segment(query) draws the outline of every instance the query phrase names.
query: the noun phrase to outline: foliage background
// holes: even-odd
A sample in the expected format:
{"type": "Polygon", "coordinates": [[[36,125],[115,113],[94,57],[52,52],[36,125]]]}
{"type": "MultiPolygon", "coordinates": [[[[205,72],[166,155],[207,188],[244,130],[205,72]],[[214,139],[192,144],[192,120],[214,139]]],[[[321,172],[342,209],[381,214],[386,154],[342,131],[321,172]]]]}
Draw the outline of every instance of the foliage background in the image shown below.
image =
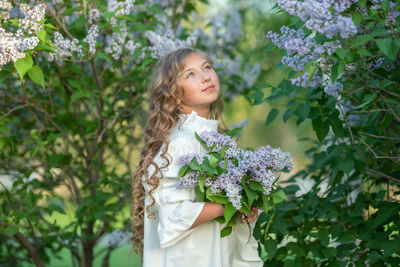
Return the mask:
{"type": "MultiPolygon", "coordinates": [[[[355,65],[343,75],[333,75],[346,85],[342,95],[361,107],[352,111],[362,119],[356,124],[348,124],[349,115],[342,117],[334,106],[335,98],[322,94],[323,86],[309,90],[290,85],[290,80],[296,73],[279,63],[285,51],[273,48],[265,37],[268,31],[278,32],[283,24],[305,29],[301,20],[278,9],[274,1],[198,1],[184,8],[197,12],[184,12],[172,17],[170,27],[180,28],[178,37],[185,40],[196,25],[208,30],[209,46],[203,42],[197,45],[210,53],[218,51],[220,58],[230,59],[220,66],[220,78],[227,94],[224,120],[229,127],[247,118],[249,123],[239,141],[239,145],[256,147],[267,144],[293,153],[295,169],[280,180],[288,199],[279,203],[271,203],[271,212],[260,215],[254,235],[260,243],[260,254],[268,266],[333,266],[353,264],[359,266],[396,266],[399,261],[399,213],[398,186],[400,178],[399,161],[399,97],[398,56],[392,57],[379,43],[390,38],[391,51],[399,51],[399,28],[386,26],[390,1],[365,1],[356,2],[349,13],[361,13],[360,8],[368,8],[370,16],[360,18],[358,24],[366,27],[353,38],[371,36],[355,46],[351,39],[338,38],[347,50],[329,57],[333,64],[327,73],[342,63],[355,65]],[[237,9],[242,19],[242,35],[230,40],[224,31],[218,36],[210,19],[214,14],[231,14],[237,9]],[[394,69],[379,67],[371,72],[364,67],[378,58],[394,61],[394,69]],[[255,64],[260,64],[260,72],[251,86],[246,86],[245,77],[255,64]],[[275,107],[281,115],[264,127],[268,115],[275,107]],[[291,108],[294,114],[284,124],[280,116],[291,108]],[[238,55],[243,56],[239,69],[230,69],[238,55]],[[382,89],[380,97],[368,97],[378,88],[382,89]],[[378,2],[384,7],[375,12],[371,7],[378,2]],[[380,29],[379,34],[370,36],[375,29],[380,29]],[[311,123],[319,118],[326,123],[322,123],[311,123]],[[376,158],[375,152],[388,158],[376,158]],[[359,87],[364,89],[350,94],[359,87]]],[[[137,160],[143,122],[146,79],[137,79],[150,71],[155,61],[147,47],[154,47],[144,31],[155,30],[163,23],[162,8],[156,7],[130,17],[123,14],[115,19],[120,23],[127,23],[131,40],[141,44],[134,52],[135,62],[125,49],[120,59],[113,58],[113,52],[106,52],[107,37],[117,30],[110,20],[116,14],[104,13],[99,26],[104,35],[98,42],[96,55],[89,54],[89,45],[82,42],[90,26],[84,16],[73,16],[76,11],[87,14],[94,4],[107,9],[107,1],[66,1],[63,21],[73,36],[80,39],[85,54],[80,60],[75,50],[62,67],[53,62],[48,63],[43,55],[51,46],[55,30],[49,24],[45,29],[47,35],[35,50],[26,52],[43,71],[45,83],[44,89],[34,73],[27,73],[22,81],[15,65],[9,64],[1,70],[0,169],[3,173],[2,182],[14,181],[14,186],[1,192],[0,261],[3,266],[27,266],[44,264],[54,266],[126,266],[126,261],[135,266],[136,255],[128,256],[129,247],[124,239],[129,236],[129,173],[137,160]],[[55,125],[60,125],[67,134],[63,136],[55,125]],[[95,68],[100,79],[95,79],[95,68]],[[79,146],[81,153],[73,151],[79,146]],[[80,190],[73,189],[74,182],[80,190]]],[[[60,27],[50,15],[45,22],[60,27]]],[[[15,31],[16,26],[4,24],[15,31]]],[[[176,1],[177,7],[186,1],[176,1]]],[[[136,1],[135,6],[145,2],[136,1]]],[[[159,4],[170,4],[168,0],[159,4]]],[[[324,39],[314,38],[323,43],[324,39]]]]}

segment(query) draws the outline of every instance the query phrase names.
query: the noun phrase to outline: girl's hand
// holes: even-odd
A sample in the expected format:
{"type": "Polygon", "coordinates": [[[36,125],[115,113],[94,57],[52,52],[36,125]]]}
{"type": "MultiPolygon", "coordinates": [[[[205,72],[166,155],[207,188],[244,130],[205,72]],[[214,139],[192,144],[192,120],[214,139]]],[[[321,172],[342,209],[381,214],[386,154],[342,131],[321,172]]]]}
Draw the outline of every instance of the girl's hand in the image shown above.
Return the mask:
{"type": "Polygon", "coordinates": [[[252,223],[257,219],[258,215],[258,208],[254,207],[251,207],[252,214],[243,214],[242,223],[246,222],[247,220],[250,223],[252,223]]]}

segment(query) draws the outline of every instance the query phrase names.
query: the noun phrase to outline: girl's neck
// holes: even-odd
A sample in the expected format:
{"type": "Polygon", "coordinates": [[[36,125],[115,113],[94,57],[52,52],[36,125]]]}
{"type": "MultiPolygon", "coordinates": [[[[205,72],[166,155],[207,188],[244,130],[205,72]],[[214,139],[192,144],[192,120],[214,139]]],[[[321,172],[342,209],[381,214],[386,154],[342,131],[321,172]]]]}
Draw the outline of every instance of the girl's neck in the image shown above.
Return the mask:
{"type": "Polygon", "coordinates": [[[196,108],[190,107],[183,105],[181,105],[183,113],[187,114],[191,114],[193,110],[194,111],[200,116],[207,119],[210,119],[211,114],[210,109],[210,107],[200,108],[202,107],[196,108]]]}

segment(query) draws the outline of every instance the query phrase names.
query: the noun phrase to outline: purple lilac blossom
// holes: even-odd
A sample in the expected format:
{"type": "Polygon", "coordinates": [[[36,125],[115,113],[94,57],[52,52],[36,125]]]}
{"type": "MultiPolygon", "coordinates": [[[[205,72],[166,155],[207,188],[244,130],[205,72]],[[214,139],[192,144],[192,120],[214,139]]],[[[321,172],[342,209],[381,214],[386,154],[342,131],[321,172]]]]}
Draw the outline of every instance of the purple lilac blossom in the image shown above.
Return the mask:
{"type": "Polygon", "coordinates": [[[292,15],[298,16],[301,20],[305,22],[306,27],[310,29],[324,34],[329,38],[334,37],[339,34],[343,38],[347,38],[357,33],[357,29],[352,20],[351,17],[344,17],[341,13],[348,9],[351,5],[352,1],[346,0],[341,1],[329,0],[310,0],[298,1],[278,0],[277,2],[280,7],[292,15]]]}
{"type": "MultiPolygon", "coordinates": [[[[241,200],[243,192],[243,188],[241,182],[242,178],[246,177],[248,183],[252,180],[260,183],[263,188],[263,194],[269,194],[273,185],[277,178],[276,171],[282,171],[285,167],[289,170],[293,169],[292,159],[289,153],[285,153],[279,148],[273,148],[269,145],[260,147],[257,151],[244,150],[236,148],[236,144],[231,137],[226,135],[215,132],[209,132],[205,131],[199,134],[202,139],[209,147],[217,144],[220,145],[218,152],[221,148],[230,146],[232,153],[232,157],[225,158],[227,160],[227,165],[224,169],[224,160],[219,161],[219,166],[225,170],[218,178],[207,177],[204,182],[204,186],[210,189],[212,193],[218,193],[225,192],[225,194],[236,209],[240,209],[242,205],[241,200]],[[234,157],[237,161],[237,164],[234,163],[234,157]]],[[[194,188],[198,186],[199,176],[199,171],[192,171],[178,180],[176,188],[180,189],[187,188],[194,188]]],[[[181,164],[188,164],[195,157],[199,156],[193,153],[182,156],[179,160],[181,164]]],[[[208,152],[215,152],[216,145],[208,152]]]]}
{"type": "Polygon", "coordinates": [[[205,142],[208,147],[215,146],[209,150],[211,151],[209,152],[221,152],[222,147],[225,146],[229,148],[227,149],[236,149],[237,145],[236,143],[230,136],[218,133],[219,132],[209,131],[204,131],[200,134],[200,138],[205,142]]]}
{"type": "Polygon", "coordinates": [[[178,159],[178,164],[183,165],[187,165],[194,159],[192,158],[196,158],[197,162],[200,164],[204,163],[203,162],[203,158],[198,155],[199,154],[194,153],[190,153],[182,156],[178,159]]]}
{"type": "Polygon", "coordinates": [[[343,84],[337,81],[333,82],[335,83],[331,83],[325,86],[324,91],[327,94],[333,96],[338,97],[339,93],[343,90],[343,84]]]}
{"type": "Polygon", "coordinates": [[[176,184],[176,188],[178,189],[191,188],[195,188],[198,186],[199,176],[199,171],[192,171],[187,174],[179,179],[176,184]]]}
{"type": "Polygon", "coordinates": [[[313,75],[310,81],[309,80],[309,70],[305,71],[306,72],[302,75],[298,77],[292,79],[291,82],[293,84],[300,87],[315,87],[321,84],[322,82],[322,78],[319,74],[319,70],[317,69],[313,74],[313,75]]]}

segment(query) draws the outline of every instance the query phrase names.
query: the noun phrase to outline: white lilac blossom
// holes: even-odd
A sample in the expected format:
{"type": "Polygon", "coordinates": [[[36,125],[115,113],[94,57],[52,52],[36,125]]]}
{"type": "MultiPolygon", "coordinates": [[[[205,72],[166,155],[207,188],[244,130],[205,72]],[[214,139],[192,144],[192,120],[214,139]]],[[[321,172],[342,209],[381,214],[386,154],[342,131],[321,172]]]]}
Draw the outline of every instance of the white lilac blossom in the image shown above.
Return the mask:
{"type": "Polygon", "coordinates": [[[25,51],[34,49],[37,45],[39,43],[39,39],[35,36],[29,37],[24,37],[20,29],[15,33],[8,32],[4,29],[0,27],[0,66],[4,65],[11,61],[14,62],[21,58],[25,58],[25,51]]]}
{"type": "Polygon", "coordinates": [[[134,6],[135,0],[128,0],[121,2],[120,2],[117,0],[108,0],[107,3],[107,10],[111,12],[115,12],[115,15],[110,19],[110,23],[112,26],[116,26],[117,25],[115,16],[126,15],[130,14],[134,6]]]}
{"type": "MultiPolygon", "coordinates": [[[[218,163],[219,168],[223,170],[219,175],[205,171],[191,170],[189,165],[189,171],[177,180],[176,189],[195,188],[199,186],[199,176],[205,177],[203,186],[210,189],[211,193],[216,194],[223,193],[238,211],[242,206],[242,196],[245,192],[242,183],[243,181],[248,184],[252,181],[259,183],[262,187],[262,193],[267,196],[271,191],[273,185],[277,178],[277,172],[287,170],[293,170],[293,160],[289,152],[284,152],[279,148],[273,148],[270,146],[262,146],[256,151],[244,150],[237,148],[237,144],[230,136],[211,131],[204,131],[199,135],[202,140],[208,147],[206,156],[210,156],[210,153],[220,153],[220,159],[218,163]],[[222,151],[227,151],[223,155],[222,151]]],[[[179,162],[182,166],[187,166],[194,158],[198,158],[200,155],[191,153],[180,157],[179,162]]],[[[201,169],[202,164],[197,159],[201,169]]]]}
{"type": "Polygon", "coordinates": [[[121,57],[122,53],[123,45],[124,45],[127,34],[127,29],[122,27],[120,29],[120,33],[116,32],[112,32],[112,37],[107,40],[107,44],[104,50],[107,54],[111,55],[115,60],[117,60],[121,57]]]}
{"type": "Polygon", "coordinates": [[[80,45],[78,40],[76,39],[71,40],[67,38],[64,38],[57,30],[54,34],[54,38],[53,43],[55,45],[56,49],[56,53],[49,53],[47,54],[47,58],[50,62],[51,61],[55,60],[58,65],[63,65],[64,60],[70,57],[73,57],[75,52],[78,57],[83,57],[83,52],[82,45],[80,45]]]}
{"type": "Polygon", "coordinates": [[[146,31],[146,35],[150,43],[149,49],[153,58],[158,59],[171,52],[181,48],[192,47],[196,44],[198,33],[197,31],[193,31],[186,40],[176,39],[172,30],[168,29],[164,35],[160,35],[152,31],[146,31]]]}
{"type": "Polygon", "coordinates": [[[132,233],[121,231],[123,230],[117,229],[112,232],[112,233],[108,235],[107,242],[107,246],[110,247],[115,247],[122,242],[129,242],[129,240],[132,236],[132,233]]]}
{"type": "Polygon", "coordinates": [[[44,19],[45,13],[45,8],[42,3],[38,3],[33,6],[28,5],[24,3],[20,4],[20,8],[24,15],[24,18],[23,18],[19,20],[19,25],[23,31],[29,34],[34,34],[38,31],[42,30],[43,29],[43,25],[39,23],[40,21],[44,19]]]}
{"type": "Polygon", "coordinates": [[[91,9],[89,12],[89,18],[88,20],[90,24],[94,24],[97,23],[100,15],[100,13],[98,9],[91,9]]]}
{"type": "MultiPolygon", "coordinates": [[[[39,22],[44,19],[45,11],[44,6],[40,3],[32,6],[22,3],[19,7],[24,18],[18,18],[20,28],[18,28],[16,32],[10,32],[0,26],[0,67],[10,62],[14,62],[21,58],[26,57],[25,52],[33,49],[39,44],[39,39],[35,35],[36,32],[43,29],[43,25],[39,22]]],[[[13,8],[12,1],[0,1],[0,20],[8,20],[10,17],[10,13],[13,8]]],[[[1,21],[0,24],[4,24],[1,21]]]]}
{"type": "Polygon", "coordinates": [[[336,97],[338,97],[339,93],[343,90],[343,86],[341,82],[336,81],[333,83],[331,83],[325,86],[324,88],[324,92],[329,95],[336,97]]]}
{"type": "Polygon", "coordinates": [[[385,57],[381,57],[367,64],[367,69],[373,70],[381,67],[384,61],[385,61],[385,57]]]}
{"type": "Polygon", "coordinates": [[[10,18],[10,12],[12,9],[12,3],[9,1],[1,1],[0,4],[0,19],[6,20],[6,19],[10,18]],[[4,11],[1,11],[2,10],[4,11]]]}
{"type": "Polygon", "coordinates": [[[95,54],[96,50],[96,43],[99,32],[99,29],[97,24],[95,24],[90,27],[90,28],[87,35],[82,41],[88,43],[89,47],[89,54],[95,54]]]}

